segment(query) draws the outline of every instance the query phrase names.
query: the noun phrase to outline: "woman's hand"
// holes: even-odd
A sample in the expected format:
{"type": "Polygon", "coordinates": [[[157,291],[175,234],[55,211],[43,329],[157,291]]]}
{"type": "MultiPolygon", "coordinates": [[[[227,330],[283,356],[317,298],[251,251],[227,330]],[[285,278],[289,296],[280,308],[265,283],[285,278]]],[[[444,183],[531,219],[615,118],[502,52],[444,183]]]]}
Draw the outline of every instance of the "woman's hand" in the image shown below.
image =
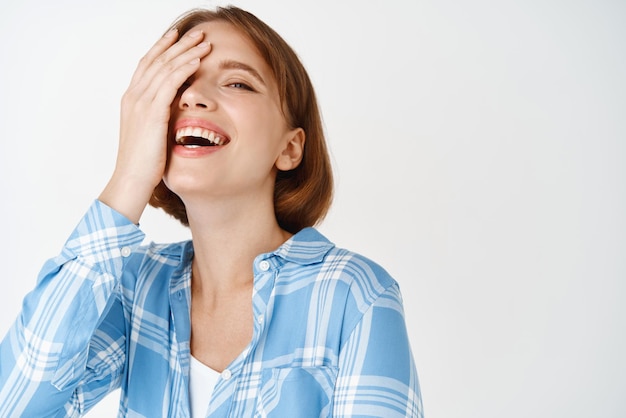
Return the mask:
{"type": "Polygon", "coordinates": [[[133,222],[137,223],[154,189],[163,176],[167,159],[167,138],[171,107],[180,87],[198,69],[200,60],[210,52],[210,43],[203,42],[204,34],[200,31],[192,30],[177,41],[177,31],[173,30],[160,39],[140,61],[129,86],[122,99],[119,148],[115,169],[112,177],[99,198],[104,203],[126,216],[133,222]]]}

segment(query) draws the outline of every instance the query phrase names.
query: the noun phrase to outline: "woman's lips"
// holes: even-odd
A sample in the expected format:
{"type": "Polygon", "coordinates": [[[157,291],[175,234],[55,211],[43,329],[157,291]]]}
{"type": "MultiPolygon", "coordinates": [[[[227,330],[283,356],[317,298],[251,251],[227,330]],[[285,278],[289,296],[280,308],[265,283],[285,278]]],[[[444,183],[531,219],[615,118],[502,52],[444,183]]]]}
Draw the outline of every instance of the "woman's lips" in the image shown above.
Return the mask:
{"type": "Polygon", "coordinates": [[[196,118],[184,118],[177,121],[174,126],[174,134],[175,143],[173,147],[173,152],[178,155],[185,157],[198,157],[213,153],[229,143],[230,139],[226,133],[218,126],[204,119],[196,118]]]}
{"type": "Polygon", "coordinates": [[[229,141],[223,136],[211,130],[205,128],[188,126],[175,131],[175,139],[176,143],[185,146],[218,146],[227,144],[229,141]]]}
{"type": "Polygon", "coordinates": [[[230,140],[227,134],[218,126],[204,119],[196,118],[184,118],[177,121],[174,127],[175,137],[178,143],[178,139],[187,136],[202,138],[217,145],[226,145],[230,140]]]}

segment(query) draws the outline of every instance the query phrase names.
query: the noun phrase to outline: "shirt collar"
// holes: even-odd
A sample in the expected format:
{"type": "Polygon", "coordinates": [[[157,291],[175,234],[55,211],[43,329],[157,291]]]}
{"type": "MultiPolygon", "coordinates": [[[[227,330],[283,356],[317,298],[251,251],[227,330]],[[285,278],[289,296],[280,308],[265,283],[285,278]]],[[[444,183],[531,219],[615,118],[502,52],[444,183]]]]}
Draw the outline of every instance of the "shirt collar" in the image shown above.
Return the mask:
{"type": "MultiPolygon", "coordinates": [[[[273,252],[260,257],[267,258],[273,255],[281,258],[286,261],[302,265],[307,265],[322,262],[325,256],[335,245],[316,229],[312,227],[307,227],[298,232],[273,252]]],[[[156,250],[159,254],[176,258],[180,261],[184,262],[191,258],[193,253],[193,246],[191,240],[167,245],[159,245],[156,250]]]]}
{"type": "Polygon", "coordinates": [[[307,265],[322,262],[325,256],[335,245],[313,227],[307,227],[298,232],[271,254],[278,256],[286,261],[302,265],[307,265]]]}

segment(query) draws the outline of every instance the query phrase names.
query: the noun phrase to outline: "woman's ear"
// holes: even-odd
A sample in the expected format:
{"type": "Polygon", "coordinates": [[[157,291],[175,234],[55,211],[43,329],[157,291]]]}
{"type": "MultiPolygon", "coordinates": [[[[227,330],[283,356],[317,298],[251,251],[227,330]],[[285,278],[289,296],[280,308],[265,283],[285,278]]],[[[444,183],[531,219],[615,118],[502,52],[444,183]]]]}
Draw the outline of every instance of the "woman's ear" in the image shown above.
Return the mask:
{"type": "Polygon", "coordinates": [[[277,169],[283,171],[287,171],[297,168],[303,157],[306,134],[302,128],[296,128],[296,129],[289,131],[286,145],[278,157],[275,164],[277,169]]]}

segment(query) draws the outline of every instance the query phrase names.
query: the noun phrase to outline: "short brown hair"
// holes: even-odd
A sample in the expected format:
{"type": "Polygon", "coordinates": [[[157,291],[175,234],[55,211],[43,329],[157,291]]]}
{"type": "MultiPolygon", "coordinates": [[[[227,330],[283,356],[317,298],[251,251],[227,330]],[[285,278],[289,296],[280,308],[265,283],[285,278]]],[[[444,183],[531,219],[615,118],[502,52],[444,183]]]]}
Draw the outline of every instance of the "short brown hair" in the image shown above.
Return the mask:
{"type": "MultiPolygon", "coordinates": [[[[306,139],[302,160],[298,167],[289,171],[279,171],[276,178],[274,190],[274,209],[276,218],[280,227],[292,233],[296,233],[303,228],[317,224],[325,217],[331,204],[333,192],[333,175],[323,130],[322,121],[314,89],[305,68],[292,48],[271,28],[251,13],[233,6],[216,8],[215,10],[193,9],[182,16],[170,27],[178,29],[179,37],[199,24],[214,21],[224,21],[231,24],[250,39],[271,69],[278,86],[278,91],[285,118],[291,129],[299,127],[305,131],[306,139]]],[[[154,191],[150,201],[152,206],[161,208],[184,224],[188,225],[187,213],[182,200],[161,181],[154,191]]]]}

